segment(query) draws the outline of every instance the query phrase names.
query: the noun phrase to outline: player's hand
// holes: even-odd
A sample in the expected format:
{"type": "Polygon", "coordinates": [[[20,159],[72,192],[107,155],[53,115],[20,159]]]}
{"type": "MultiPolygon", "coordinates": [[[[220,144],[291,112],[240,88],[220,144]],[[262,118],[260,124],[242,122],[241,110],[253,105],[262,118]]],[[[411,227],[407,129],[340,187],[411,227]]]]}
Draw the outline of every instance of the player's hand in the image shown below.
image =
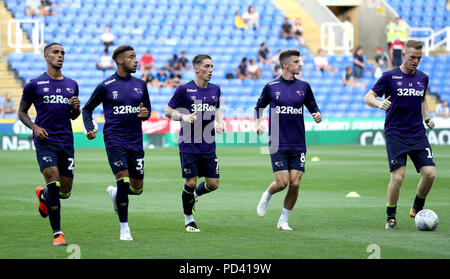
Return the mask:
{"type": "Polygon", "coordinates": [[[92,140],[96,138],[96,133],[99,131],[96,129],[93,130],[87,133],[87,138],[90,140],[92,140]]]}
{"type": "Polygon", "coordinates": [[[320,123],[322,118],[321,117],[321,113],[319,112],[315,112],[317,113],[313,113],[311,114],[313,118],[316,123],[320,123]]]}
{"type": "Polygon", "coordinates": [[[264,134],[265,130],[265,127],[261,126],[257,127],[256,128],[256,132],[259,137],[261,135],[264,134]]]}
{"type": "Polygon", "coordinates": [[[219,121],[221,122],[218,122],[215,128],[215,131],[219,134],[223,134],[225,130],[223,121],[219,121]]]}
{"type": "Polygon", "coordinates": [[[48,139],[48,135],[47,131],[43,128],[42,128],[35,124],[35,125],[32,126],[32,129],[33,133],[38,140],[46,140],[48,139]]]}
{"type": "Polygon", "coordinates": [[[391,104],[391,102],[389,101],[391,97],[390,95],[389,97],[388,97],[380,103],[380,104],[379,108],[383,110],[385,110],[389,109],[389,108],[391,104]]]}
{"type": "Polygon", "coordinates": [[[70,100],[70,104],[73,108],[75,110],[79,110],[80,108],[80,101],[78,97],[77,96],[73,96],[70,100]]]}
{"type": "Polygon", "coordinates": [[[433,129],[435,126],[435,122],[434,124],[433,120],[429,119],[428,123],[426,123],[427,127],[430,127],[428,128],[433,129]]]}
{"type": "Polygon", "coordinates": [[[145,118],[148,116],[148,109],[145,107],[144,107],[143,103],[140,103],[139,110],[139,112],[138,117],[145,118]]]}
{"type": "Polygon", "coordinates": [[[182,115],[182,121],[186,122],[187,123],[193,123],[197,120],[197,116],[195,112],[193,113],[188,115],[186,114],[182,115]]]}

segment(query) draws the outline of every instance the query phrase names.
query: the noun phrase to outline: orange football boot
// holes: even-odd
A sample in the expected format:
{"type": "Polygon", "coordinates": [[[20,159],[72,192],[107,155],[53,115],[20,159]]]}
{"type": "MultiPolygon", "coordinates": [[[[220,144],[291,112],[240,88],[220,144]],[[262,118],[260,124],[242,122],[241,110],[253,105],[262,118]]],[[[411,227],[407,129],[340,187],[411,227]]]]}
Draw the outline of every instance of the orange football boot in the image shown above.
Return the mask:
{"type": "Polygon", "coordinates": [[[42,217],[45,218],[48,216],[48,213],[45,201],[42,201],[40,197],[41,191],[45,190],[44,189],[42,186],[39,186],[35,189],[39,204],[39,212],[42,217]]]}

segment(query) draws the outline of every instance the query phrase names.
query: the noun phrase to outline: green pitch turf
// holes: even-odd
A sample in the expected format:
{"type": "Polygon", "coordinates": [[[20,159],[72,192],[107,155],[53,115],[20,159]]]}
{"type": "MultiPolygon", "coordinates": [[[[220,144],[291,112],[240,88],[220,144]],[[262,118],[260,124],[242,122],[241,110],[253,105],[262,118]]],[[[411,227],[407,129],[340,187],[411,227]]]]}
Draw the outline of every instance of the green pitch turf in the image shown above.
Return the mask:
{"type": "Polygon", "coordinates": [[[260,155],[260,147],[250,147],[217,147],[221,175],[220,188],[214,193],[200,197],[194,216],[202,233],[184,233],[184,220],[181,203],[182,180],[180,171],[178,150],[174,148],[146,150],[145,169],[145,190],[141,196],[130,196],[129,221],[134,241],[130,242],[119,241],[118,217],[113,212],[110,199],[106,192],[106,187],[115,183],[103,149],[76,149],[75,178],[71,199],[62,200],[62,226],[68,243],[77,246],[55,247],[51,246],[52,236],[48,220],[39,216],[34,188],[44,182],[38,168],[34,151],[0,151],[0,228],[0,258],[66,258],[78,255],[82,258],[160,258],[203,259],[226,258],[236,259],[315,258],[343,258],[362,259],[378,255],[382,258],[450,258],[450,147],[433,146],[437,167],[437,177],[425,206],[439,214],[440,224],[435,232],[418,232],[408,214],[414,198],[419,177],[409,160],[405,180],[401,190],[397,213],[398,231],[384,230],[385,220],[386,190],[389,177],[385,148],[353,146],[312,146],[308,148],[306,172],[301,183],[299,198],[289,220],[294,232],[277,231],[276,226],[285,192],[274,195],[265,218],[256,217],[256,206],[262,193],[273,179],[269,155],[260,155]],[[352,191],[357,192],[360,198],[347,198],[346,194],[352,191]],[[317,156],[321,161],[311,162],[312,156],[317,156]]]}

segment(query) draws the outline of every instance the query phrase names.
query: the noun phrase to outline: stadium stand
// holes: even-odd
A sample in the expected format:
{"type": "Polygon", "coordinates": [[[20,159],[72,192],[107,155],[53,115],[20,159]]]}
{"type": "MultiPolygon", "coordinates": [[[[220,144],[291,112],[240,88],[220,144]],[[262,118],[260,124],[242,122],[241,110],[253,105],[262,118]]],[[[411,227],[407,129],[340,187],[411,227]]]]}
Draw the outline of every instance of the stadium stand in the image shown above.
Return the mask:
{"type": "MultiPolygon", "coordinates": [[[[253,108],[264,85],[274,78],[270,67],[262,67],[261,79],[255,81],[251,80],[226,79],[227,73],[233,73],[243,57],[256,59],[260,43],[265,42],[274,56],[279,49],[296,48],[304,55],[303,78],[311,84],[324,117],[331,118],[370,117],[384,117],[382,110],[372,110],[363,104],[364,89],[345,87],[342,82],[345,67],[352,65],[353,56],[332,55],[328,58],[331,65],[339,69],[337,74],[314,70],[314,55],[316,51],[300,45],[297,40],[288,40],[280,38],[280,27],[284,20],[284,14],[282,10],[277,9],[272,0],[230,0],[226,1],[214,0],[173,0],[167,1],[145,0],[126,1],[104,0],[83,0],[80,7],[56,6],[51,8],[56,12],[56,16],[36,17],[45,22],[45,37],[48,42],[58,42],[64,45],[67,53],[63,73],[79,82],[80,90],[80,101],[84,104],[96,86],[104,77],[104,73],[96,69],[96,62],[105,47],[100,38],[106,24],[111,27],[111,31],[116,37],[114,44],[110,49],[122,44],[129,44],[135,47],[136,52],[139,56],[150,50],[155,59],[155,68],[160,69],[175,54],[185,51],[189,59],[200,53],[207,53],[212,56],[215,66],[212,82],[221,86],[225,101],[221,108],[226,116],[236,116],[238,112],[253,116],[253,108]],[[235,29],[234,24],[235,11],[243,12],[252,4],[260,15],[260,30],[235,29]]],[[[416,8],[406,7],[404,1],[392,0],[389,3],[411,24],[429,25],[439,29],[447,25],[450,18],[449,11],[445,10],[445,0],[435,0],[431,6],[425,0],[418,1],[427,12],[416,17],[416,8]]],[[[26,54],[10,54],[8,60],[11,68],[26,82],[46,70],[41,55],[26,54]]],[[[445,92],[441,89],[449,84],[450,78],[446,78],[450,72],[447,68],[447,56],[426,56],[420,68],[431,75],[431,92],[445,92]]],[[[154,88],[149,88],[153,108],[162,114],[174,89],[164,87],[154,88]]],[[[25,5],[25,1],[5,0],[6,5],[16,19],[27,18],[25,5]]],[[[376,80],[369,75],[372,64],[368,63],[364,78],[360,81],[370,88],[376,80]]],[[[181,72],[184,81],[188,81],[194,77],[193,69],[181,72]]],[[[23,28],[31,38],[32,26],[24,24],[23,28]]],[[[105,74],[109,75],[114,71],[109,69],[105,74]]],[[[139,77],[143,74],[138,71],[135,75],[139,77]]],[[[101,106],[95,112],[101,114],[101,106]]]]}

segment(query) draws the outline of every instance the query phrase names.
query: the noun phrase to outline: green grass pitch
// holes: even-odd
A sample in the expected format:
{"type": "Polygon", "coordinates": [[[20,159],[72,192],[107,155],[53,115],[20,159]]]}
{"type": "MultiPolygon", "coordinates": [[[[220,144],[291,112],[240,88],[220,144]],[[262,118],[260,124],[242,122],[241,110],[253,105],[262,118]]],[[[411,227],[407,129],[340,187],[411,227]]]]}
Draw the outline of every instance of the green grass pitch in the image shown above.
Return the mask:
{"type": "MultiPolygon", "coordinates": [[[[220,188],[214,193],[200,197],[194,215],[202,233],[184,233],[184,220],[181,203],[182,181],[177,148],[146,150],[144,193],[140,196],[130,196],[129,221],[134,241],[128,242],[120,241],[118,218],[113,212],[110,199],[106,192],[106,187],[115,183],[103,149],[76,149],[75,154],[75,178],[71,199],[62,200],[62,227],[68,244],[78,245],[81,258],[214,259],[220,259],[337,258],[366,259],[375,252],[369,247],[379,247],[380,258],[450,258],[450,147],[433,146],[437,167],[437,178],[425,205],[439,214],[440,224],[435,232],[418,232],[408,214],[414,198],[419,177],[409,160],[397,210],[398,231],[384,230],[385,220],[386,190],[389,177],[385,148],[353,146],[313,146],[308,147],[306,171],[300,186],[299,198],[289,220],[294,231],[288,232],[276,230],[285,192],[274,195],[265,218],[256,217],[256,206],[262,193],[273,179],[269,155],[260,155],[260,147],[217,147],[221,176],[220,188]],[[351,191],[358,192],[359,198],[344,197],[351,191]],[[320,162],[311,162],[312,156],[320,157],[320,162]]],[[[0,227],[0,258],[48,258],[63,259],[74,255],[64,247],[51,246],[52,235],[48,220],[39,216],[34,190],[37,185],[42,185],[44,181],[39,171],[34,151],[0,151],[0,227]]]]}

